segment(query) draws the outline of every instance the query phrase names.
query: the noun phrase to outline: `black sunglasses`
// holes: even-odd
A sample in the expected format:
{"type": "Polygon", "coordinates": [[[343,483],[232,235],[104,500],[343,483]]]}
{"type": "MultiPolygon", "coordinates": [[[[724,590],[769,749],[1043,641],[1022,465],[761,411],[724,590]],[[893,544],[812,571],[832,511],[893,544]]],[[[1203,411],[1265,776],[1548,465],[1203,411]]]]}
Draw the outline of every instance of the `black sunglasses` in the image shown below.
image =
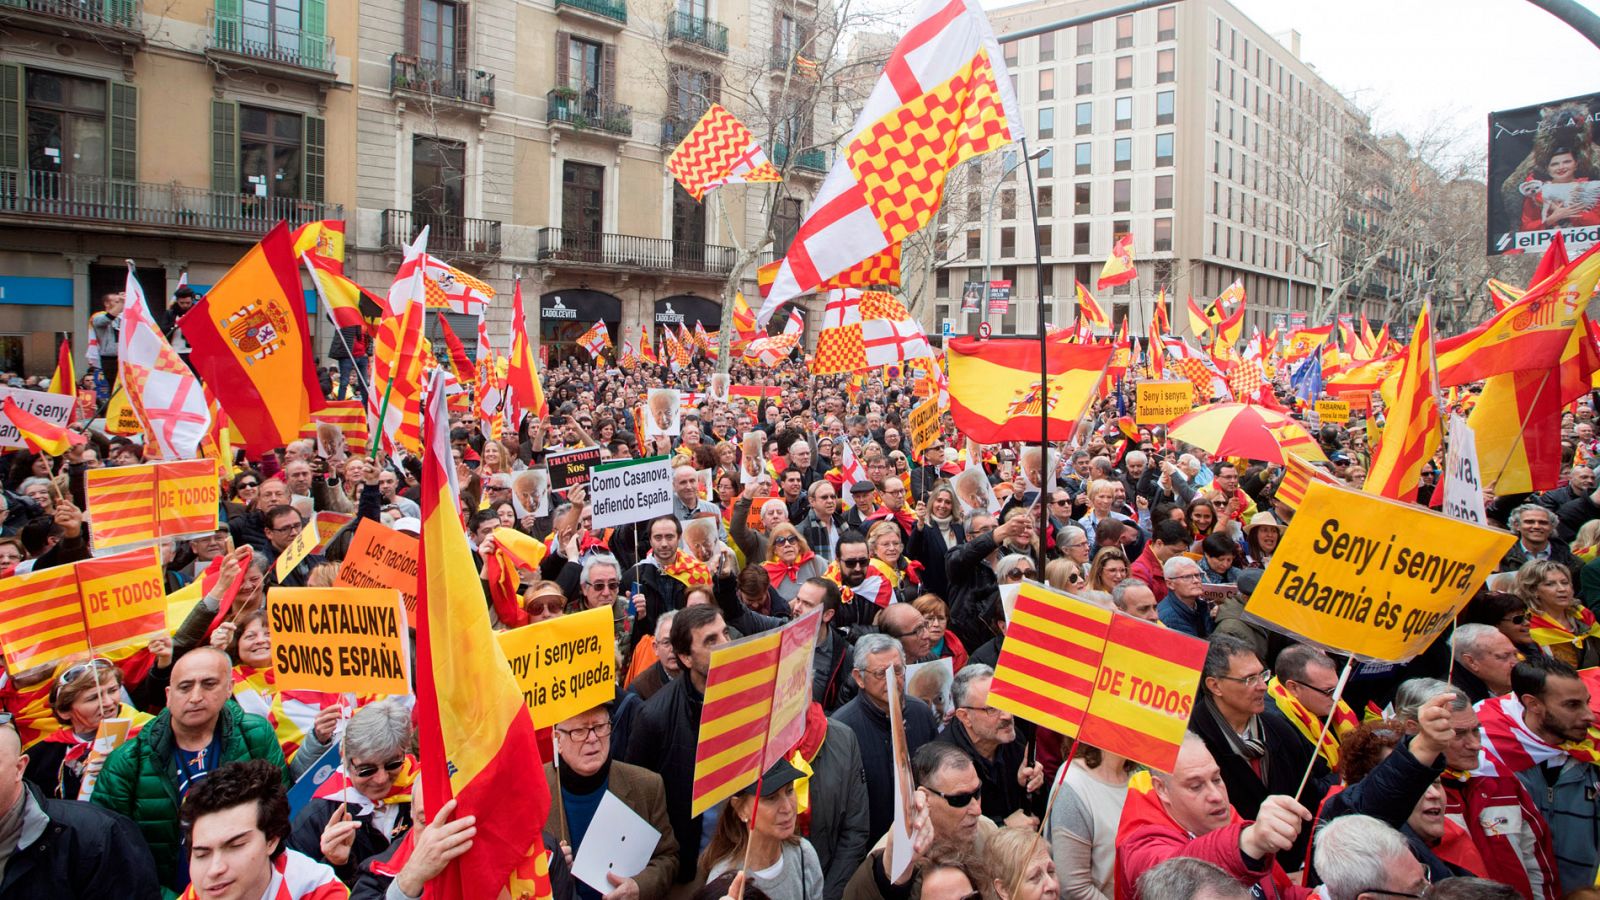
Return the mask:
{"type": "MultiPolygon", "coordinates": [[[[376,764],[363,764],[352,769],[353,775],[360,778],[370,778],[378,772],[380,766],[376,764]]],[[[382,764],[381,768],[386,772],[392,774],[396,773],[402,769],[406,760],[402,757],[390,760],[382,764]]]]}
{"type": "Polygon", "coordinates": [[[953,808],[964,808],[981,797],[981,789],[962,792],[942,792],[928,788],[923,788],[929,792],[941,798],[953,808]]]}

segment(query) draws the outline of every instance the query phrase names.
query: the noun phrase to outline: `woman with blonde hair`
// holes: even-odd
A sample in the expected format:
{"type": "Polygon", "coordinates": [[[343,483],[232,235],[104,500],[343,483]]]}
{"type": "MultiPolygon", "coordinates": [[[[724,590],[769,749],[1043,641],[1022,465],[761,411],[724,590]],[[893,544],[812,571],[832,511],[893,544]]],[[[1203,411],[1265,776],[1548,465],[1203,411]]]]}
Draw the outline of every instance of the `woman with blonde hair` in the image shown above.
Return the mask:
{"type": "Polygon", "coordinates": [[[786,603],[794,598],[802,584],[809,578],[822,576],[826,567],[793,525],[785,522],[774,526],[768,534],[769,557],[762,564],[769,577],[771,589],[786,603]]]}
{"type": "Polygon", "coordinates": [[[340,567],[340,562],[324,562],[313,567],[307,576],[306,587],[333,587],[336,582],[340,567]]]}
{"type": "Polygon", "coordinates": [[[1048,585],[1055,589],[1072,593],[1080,593],[1088,584],[1078,564],[1066,558],[1057,558],[1047,561],[1045,568],[1045,580],[1048,585]]]}
{"type": "Polygon", "coordinates": [[[480,454],[480,465],[478,471],[481,476],[504,473],[509,474],[515,469],[516,458],[500,441],[488,440],[484,444],[480,454]]]}
{"type": "Polygon", "coordinates": [[[1097,551],[1090,566],[1087,582],[1088,589],[1110,593],[1116,584],[1128,577],[1129,566],[1125,552],[1118,547],[1103,547],[1097,551]]]}
{"type": "Polygon", "coordinates": [[[1045,839],[1032,829],[1005,827],[996,832],[985,845],[985,854],[992,878],[992,885],[997,900],[1058,900],[1060,892],[1055,866],[1045,839]]]}
{"type": "Polygon", "coordinates": [[[818,856],[810,844],[797,834],[798,802],[794,783],[804,775],[786,760],[779,760],[759,779],[728,800],[719,814],[714,832],[700,858],[700,873],[707,882],[729,872],[745,868],[749,882],[776,900],[823,900],[823,875],[818,856]],[[756,796],[758,786],[762,793],[756,796]]]}
{"type": "Polygon", "coordinates": [[[921,582],[921,563],[909,563],[904,557],[904,539],[900,525],[894,519],[884,519],[873,524],[867,533],[867,543],[870,556],[869,565],[870,569],[883,577],[895,592],[897,600],[903,602],[911,600],[910,593],[915,591],[921,582]]]}
{"type": "Polygon", "coordinates": [[[1528,606],[1530,617],[1529,626],[1532,639],[1548,654],[1576,668],[1586,668],[1600,665],[1600,635],[1596,635],[1596,619],[1593,613],[1578,600],[1573,587],[1570,570],[1564,564],[1550,560],[1529,560],[1518,569],[1516,575],[1516,593],[1528,606]]]}

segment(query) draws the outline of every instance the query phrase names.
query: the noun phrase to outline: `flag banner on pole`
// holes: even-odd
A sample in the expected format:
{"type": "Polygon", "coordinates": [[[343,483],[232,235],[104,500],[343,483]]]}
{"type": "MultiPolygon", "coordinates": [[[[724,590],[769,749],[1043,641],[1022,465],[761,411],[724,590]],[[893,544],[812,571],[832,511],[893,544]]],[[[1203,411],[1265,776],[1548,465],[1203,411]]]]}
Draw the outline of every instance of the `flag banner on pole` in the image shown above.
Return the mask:
{"type": "Polygon", "coordinates": [[[724,107],[713,102],[705,113],[688,132],[667,159],[667,169],[690,196],[699,201],[711,189],[733,183],[779,182],[783,179],[749,129],[724,107]]]}
{"type": "Polygon", "coordinates": [[[58,360],[49,387],[49,393],[61,394],[75,398],[78,390],[70,339],[64,337],[58,346],[58,360]]]}
{"type": "Polygon", "coordinates": [[[938,210],[948,172],[972,157],[1003,148],[1025,137],[1020,110],[1000,47],[977,0],[927,0],[892,53],[794,239],[763,303],[759,318],[764,323],[784,303],[812,290],[860,261],[884,251],[926,224],[938,210]]]}
{"type": "Polygon", "coordinates": [[[1201,337],[1215,325],[1209,314],[1193,297],[1189,296],[1186,302],[1186,311],[1190,330],[1192,335],[1197,338],[1201,337]]]}
{"type": "Polygon", "coordinates": [[[100,653],[143,642],[166,631],[166,597],[159,548],[153,546],[0,579],[0,643],[9,672],[20,672],[89,651],[100,653]]]}
{"type": "Polygon", "coordinates": [[[1442,429],[1438,400],[1439,387],[1437,374],[1433,366],[1434,339],[1429,301],[1425,299],[1419,312],[1410,346],[1397,379],[1396,395],[1390,405],[1381,438],[1373,453],[1364,487],[1365,492],[1408,502],[1415,501],[1418,494],[1422,468],[1430,462],[1440,444],[1442,429]]]}
{"type": "Polygon", "coordinates": [[[1285,470],[1280,480],[1274,495],[1276,500],[1293,510],[1298,509],[1311,482],[1315,481],[1337,486],[1342,484],[1336,477],[1293,453],[1285,453],[1285,470]]]}
{"type": "MultiPolygon", "coordinates": [[[[886,249],[863,260],[820,283],[815,290],[819,292],[845,288],[869,288],[900,285],[902,278],[901,266],[902,244],[897,242],[886,249]]],[[[758,267],[757,273],[758,290],[763,298],[768,295],[783,263],[781,259],[758,267]]],[[[755,320],[752,314],[751,321],[753,326],[755,320]]]]}
{"type": "Polygon", "coordinates": [[[62,456],[72,447],[87,443],[87,437],[81,433],[73,431],[62,425],[50,422],[21,408],[12,396],[6,396],[0,409],[4,417],[16,430],[23,443],[33,453],[51,456],[62,456]]]}
{"type": "Polygon", "coordinates": [[[989,704],[1068,737],[1076,737],[1090,706],[1099,667],[1115,613],[1032,581],[1024,581],[1019,589],[989,695],[989,704]]]}
{"type": "Polygon", "coordinates": [[[1112,615],[1096,677],[1095,687],[1077,737],[1086,744],[1132,759],[1157,771],[1170,772],[1174,767],[1201,680],[1208,642],[1127,615],[1112,615]]]}
{"type": "Polygon", "coordinates": [[[1331,335],[1334,326],[1330,325],[1319,328],[1296,330],[1290,334],[1287,346],[1283,353],[1284,360],[1291,362],[1310,355],[1327,341],[1331,335]]]}
{"type": "Polygon", "coordinates": [[[1554,369],[1571,355],[1570,342],[1574,332],[1584,331],[1584,309],[1600,277],[1600,243],[1530,288],[1520,299],[1469,332],[1437,342],[1436,351],[1439,382],[1445,386],[1463,385],[1505,372],[1554,369]]]}
{"type": "Polygon", "coordinates": [[[1137,277],[1137,271],[1134,263],[1131,234],[1122,234],[1117,236],[1096,282],[1096,290],[1102,290],[1131,282],[1137,277]]]}
{"type": "Polygon", "coordinates": [[[301,256],[320,301],[330,320],[338,327],[359,327],[370,321],[380,320],[385,307],[385,301],[372,294],[352,280],[344,276],[327,260],[311,253],[301,256]]]}
{"type": "Polygon", "coordinates": [[[332,457],[335,449],[332,435],[325,433],[319,426],[329,426],[342,436],[349,454],[364,455],[367,451],[369,438],[366,406],[359,400],[329,400],[323,409],[312,414],[309,421],[300,427],[299,438],[319,442],[319,454],[332,457]]]}
{"type": "Polygon", "coordinates": [[[979,443],[1040,440],[1041,406],[1048,405],[1048,441],[1070,440],[1087,406],[1095,397],[1097,388],[1116,348],[1105,344],[1080,345],[1063,343],[1061,332],[1047,341],[1049,374],[1048,397],[1041,379],[1040,344],[1036,339],[993,339],[985,341],[969,336],[948,341],[950,410],[958,430],[979,443]]]}
{"type": "Polygon", "coordinates": [[[885,292],[842,289],[832,292],[824,314],[811,371],[817,375],[842,373],[894,364],[914,358],[931,358],[934,352],[921,327],[898,300],[885,292]]]}
{"type": "Polygon", "coordinates": [[[156,324],[130,261],[125,287],[125,306],[118,345],[119,383],[126,392],[127,400],[145,435],[144,453],[146,458],[165,459],[188,459],[196,456],[200,443],[208,434],[212,419],[199,379],[173,349],[156,324]]]}
{"type": "Polygon", "coordinates": [[[443,309],[460,314],[482,316],[485,308],[496,295],[496,291],[485,282],[431,256],[424,256],[423,270],[427,283],[425,287],[428,308],[443,309]]]}
{"type": "Polygon", "coordinates": [[[1109,330],[1111,326],[1111,319],[1105,311],[1081,282],[1075,282],[1079,319],[1081,323],[1090,327],[1109,330]]]}
{"type": "Polygon", "coordinates": [[[529,414],[542,419],[548,416],[548,406],[533,357],[532,349],[528,337],[520,281],[519,279],[514,290],[511,351],[506,384],[509,402],[518,415],[529,414]]]}
{"type": "Polygon", "coordinates": [[[342,277],[346,257],[345,220],[317,220],[298,226],[290,236],[293,255],[297,260],[308,253],[316,256],[323,267],[342,277]]]}

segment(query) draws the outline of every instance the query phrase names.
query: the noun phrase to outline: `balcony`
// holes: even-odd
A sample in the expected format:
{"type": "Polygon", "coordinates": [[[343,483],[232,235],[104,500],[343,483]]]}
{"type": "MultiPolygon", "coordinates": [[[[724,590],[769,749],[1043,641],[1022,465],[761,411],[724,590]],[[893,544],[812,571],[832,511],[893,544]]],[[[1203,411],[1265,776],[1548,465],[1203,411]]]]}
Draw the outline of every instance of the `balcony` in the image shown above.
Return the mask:
{"type": "Polygon", "coordinates": [[[700,50],[724,56],[728,53],[728,34],[726,26],[716,21],[678,11],[669,21],[668,37],[670,42],[695,50],[700,50]]]}
{"type": "Polygon", "coordinates": [[[399,252],[412,242],[423,227],[429,227],[428,251],[446,256],[491,259],[498,258],[502,252],[501,221],[415,212],[410,210],[388,209],[383,212],[381,243],[382,249],[399,252]]]}
{"type": "Polygon", "coordinates": [[[565,14],[578,19],[618,30],[627,24],[628,18],[626,0],[555,0],[555,10],[558,15],[565,14]]]}
{"type": "Polygon", "coordinates": [[[471,111],[491,110],[495,105],[495,75],[481,70],[470,70],[432,61],[424,61],[399,53],[391,55],[391,91],[395,94],[406,94],[459,107],[471,111]]]}
{"type": "Polygon", "coordinates": [[[722,278],[731,272],[737,255],[735,248],[730,247],[617,234],[582,231],[557,227],[545,227],[538,231],[536,258],[539,262],[560,266],[610,267],[631,272],[646,271],[722,278]]]}
{"type": "Polygon", "coordinates": [[[692,119],[684,117],[663,117],[661,124],[660,146],[669,150],[675,148],[680,144],[697,122],[699,118],[692,119]]]}
{"type": "MultiPolygon", "coordinates": [[[[800,150],[795,158],[794,169],[821,174],[826,174],[828,167],[827,152],[819,148],[800,150]]],[[[787,145],[779,143],[774,145],[771,157],[775,165],[781,168],[788,162],[789,150],[787,145]]]]}
{"type": "Polygon", "coordinates": [[[59,36],[81,38],[118,46],[125,51],[144,45],[145,40],[142,30],[142,5],[140,0],[0,0],[0,22],[8,26],[21,26],[59,36]]]}
{"type": "Polygon", "coordinates": [[[336,81],[333,37],[305,34],[298,26],[290,27],[234,16],[220,16],[213,10],[208,15],[206,56],[215,60],[237,65],[247,65],[256,70],[309,81],[330,84],[336,81]]]}
{"type": "Polygon", "coordinates": [[[625,139],[631,138],[633,130],[632,107],[592,96],[580,96],[574,89],[562,87],[550,90],[547,94],[547,121],[552,125],[564,125],[579,131],[615,136],[625,139]]]}
{"type": "Polygon", "coordinates": [[[344,219],[343,205],[308,202],[291,198],[261,197],[168,184],[113,181],[105,177],[0,168],[0,222],[101,231],[167,234],[174,232],[197,233],[250,243],[283,219],[293,226],[323,219],[344,219]]]}

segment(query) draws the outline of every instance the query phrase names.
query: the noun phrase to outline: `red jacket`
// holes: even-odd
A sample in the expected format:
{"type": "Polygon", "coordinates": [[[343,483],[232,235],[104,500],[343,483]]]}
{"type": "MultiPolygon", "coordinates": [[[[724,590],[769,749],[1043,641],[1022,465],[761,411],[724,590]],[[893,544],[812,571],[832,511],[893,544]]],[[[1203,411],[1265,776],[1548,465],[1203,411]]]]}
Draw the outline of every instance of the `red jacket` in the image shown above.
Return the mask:
{"type": "Polygon", "coordinates": [[[1158,602],[1165,598],[1168,592],[1162,564],[1156,560],[1148,543],[1143,551],[1129,567],[1129,577],[1139,580],[1149,586],[1158,602]]]}
{"type": "Polygon", "coordinates": [[[1174,857],[1193,857],[1217,866],[1246,887],[1259,887],[1268,900],[1304,900],[1313,896],[1313,891],[1292,883],[1275,859],[1250,865],[1239,846],[1240,834],[1250,823],[1239,818],[1236,813],[1229,824],[1202,836],[1193,837],[1172,819],[1144,776],[1136,776],[1129,790],[1118,829],[1114,893],[1116,900],[1141,900],[1136,888],[1137,876],[1174,857]]]}
{"type": "Polygon", "coordinates": [[[1463,781],[1446,776],[1442,781],[1446,794],[1445,812],[1448,819],[1465,828],[1482,858],[1488,878],[1509,885],[1523,896],[1539,900],[1554,900],[1561,895],[1559,874],[1548,825],[1522,782],[1514,775],[1472,776],[1463,781]],[[1533,888],[1534,878],[1540,883],[1538,891],[1533,888]]]}

